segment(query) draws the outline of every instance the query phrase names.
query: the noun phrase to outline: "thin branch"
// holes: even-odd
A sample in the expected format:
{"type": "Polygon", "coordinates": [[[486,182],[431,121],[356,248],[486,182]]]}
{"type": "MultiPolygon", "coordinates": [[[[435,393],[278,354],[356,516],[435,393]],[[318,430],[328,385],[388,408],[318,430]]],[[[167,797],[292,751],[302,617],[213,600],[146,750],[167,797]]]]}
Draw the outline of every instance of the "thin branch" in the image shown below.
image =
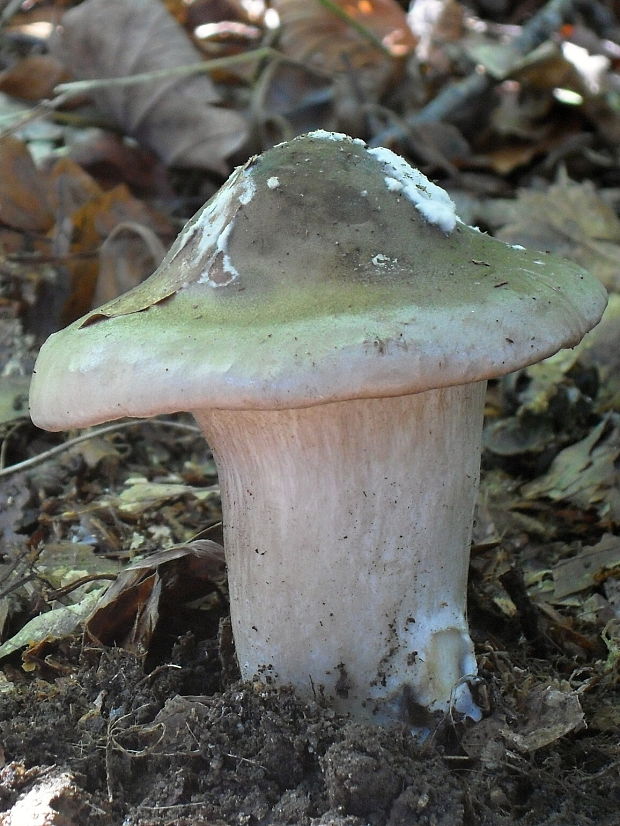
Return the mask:
{"type": "MultiPolygon", "coordinates": [[[[496,84],[497,80],[475,66],[471,74],[459,81],[444,87],[440,93],[423,108],[406,120],[413,124],[436,122],[444,119],[449,120],[450,114],[459,109],[467,102],[483,97],[496,84]]],[[[516,54],[525,55],[545,40],[569,18],[575,8],[576,0],[551,0],[525,24],[519,34],[509,45],[516,54]]],[[[391,127],[374,137],[371,143],[373,146],[386,143],[402,137],[402,130],[397,127],[391,127]]]]}
{"type": "Polygon", "coordinates": [[[74,95],[101,89],[124,87],[173,78],[181,78],[217,70],[228,69],[251,62],[263,60],[268,58],[289,59],[276,49],[266,46],[240,54],[223,57],[196,63],[120,77],[101,78],[68,82],[57,85],[54,90],[56,94],[74,95]]]}
{"type": "Polygon", "coordinates": [[[10,0],[0,13],[0,28],[5,26],[10,20],[19,10],[22,4],[23,0],[10,0]]]}
{"type": "Polygon", "coordinates": [[[50,100],[44,100],[39,102],[34,107],[24,114],[20,114],[16,116],[12,114],[0,117],[0,128],[3,122],[8,122],[8,126],[4,127],[0,133],[0,138],[13,134],[27,125],[33,122],[55,113],[55,110],[66,103],[71,96],[67,94],[62,94],[50,100]]]}
{"type": "Polygon", "coordinates": [[[78,444],[93,438],[133,426],[147,423],[158,424],[196,434],[200,434],[200,429],[196,426],[177,422],[154,419],[135,419],[109,425],[84,433],[33,457],[0,470],[0,478],[29,469],[45,462],[57,455],[66,451],[78,444]]]}

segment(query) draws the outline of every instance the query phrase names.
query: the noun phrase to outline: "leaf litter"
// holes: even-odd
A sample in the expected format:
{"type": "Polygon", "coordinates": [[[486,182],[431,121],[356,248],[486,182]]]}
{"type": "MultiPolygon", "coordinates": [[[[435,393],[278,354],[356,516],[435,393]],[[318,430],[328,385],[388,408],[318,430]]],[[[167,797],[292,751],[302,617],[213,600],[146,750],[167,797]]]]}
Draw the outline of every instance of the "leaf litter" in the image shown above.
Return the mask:
{"type": "Polygon", "coordinates": [[[306,705],[264,680],[238,684],[221,566],[195,551],[219,546],[221,517],[213,459],[184,419],[116,427],[79,443],[36,431],[24,415],[24,395],[37,346],[50,331],[141,280],[155,265],[184,221],[215,191],[231,164],[305,129],[334,129],[394,148],[447,188],[469,220],[514,243],[561,252],[599,275],[612,292],[618,288],[618,22],[602,3],[590,14],[569,1],[514,6],[416,0],[407,11],[388,0],[305,4],[281,0],[270,10],[256,4],[185,2],[68,2],[60,33],[55,4],[17,4],[2,18],[0,116],[5,132],[0,144],[0,461],[5,472],[0,477],[0,821],[79,824],[295,824],[299,826],[438,826],[616,826],[619,801],[620,562],[618,547],[617,296],[612,294],[604,322],[578,347],[490,386],[483,474],[472,553],[469,610],[479,661],[481,722],[470,727],[457,720],[442,720],[425,744],[402,729],[386,732],[341,719],[320,701],[306,705]],[[55,94],[53,84],[80,79],[98,81],[89,88],[55,94]]]}

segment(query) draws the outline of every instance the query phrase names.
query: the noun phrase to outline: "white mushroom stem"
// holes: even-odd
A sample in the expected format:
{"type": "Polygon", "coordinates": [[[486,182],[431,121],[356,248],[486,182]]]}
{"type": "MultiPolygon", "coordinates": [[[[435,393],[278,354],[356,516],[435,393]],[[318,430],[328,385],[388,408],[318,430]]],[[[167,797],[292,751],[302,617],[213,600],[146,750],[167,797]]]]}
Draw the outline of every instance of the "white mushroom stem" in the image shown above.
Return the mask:
{"type": "Polygon", "coordinates": [[[213,451],[220,475],[233,630],[243,678],[270,677],[279,684],[291,683],[304,698],[325,695],[337,708],[384,722],[391,719],[412,720],[418,706],[431,711],[455,709],[478,719],[479,713],[463,678],[477,671],[466,619],[466,588],[473,512],[478,485],[485,381],[401,397],[345,401],[299,409],[260,411],[213,410],[195,414],[213,451]]]}

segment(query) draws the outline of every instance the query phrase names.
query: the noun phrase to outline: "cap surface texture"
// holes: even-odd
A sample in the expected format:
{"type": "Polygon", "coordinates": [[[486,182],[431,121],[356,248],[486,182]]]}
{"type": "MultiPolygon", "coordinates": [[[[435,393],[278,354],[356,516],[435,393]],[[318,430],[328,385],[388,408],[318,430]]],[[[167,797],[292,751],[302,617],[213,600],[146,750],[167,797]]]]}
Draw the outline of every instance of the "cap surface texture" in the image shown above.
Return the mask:
{"type": "Polygon", "coordinates": [[[117,418],[203,409],[285,409],[353,398],[393,396],[471,382],[507,373],[576,343],[599,320],[607,299],[599,282],[576,265],[553,256],[506,245],[458,221],[448,195],[388,150],[368,150],[361,141],[318,131],[277,146],[238,168],[218,193],[188,223],[156,272],[139,286],[50,337],[40,352],[31,389],[31,414],[36,424],[51,429],[83,426],[117,418]]]}

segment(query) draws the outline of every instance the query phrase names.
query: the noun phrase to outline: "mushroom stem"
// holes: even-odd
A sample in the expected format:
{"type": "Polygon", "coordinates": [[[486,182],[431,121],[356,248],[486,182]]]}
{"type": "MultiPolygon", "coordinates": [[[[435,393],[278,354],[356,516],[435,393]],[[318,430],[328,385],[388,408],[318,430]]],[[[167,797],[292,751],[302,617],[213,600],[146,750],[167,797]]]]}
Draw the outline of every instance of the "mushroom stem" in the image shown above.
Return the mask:
{"type": "Polygon", "coordinates": [[[302,697],[325,696],[339,709],[382,722],[397,719],[412,721],[420,706],[429,711],[446,711],[450,706],[476,719],[480,716],[463,678],[477,671],[466,619],[466,588],[473,512],[479,477],[482,420],[486,381],[398,397],[345,401],[298,409],[246,411],[214,410],[194,413],[214,453],[220,477],[233,628],[242,675],[293,684],[302,697]]]}

